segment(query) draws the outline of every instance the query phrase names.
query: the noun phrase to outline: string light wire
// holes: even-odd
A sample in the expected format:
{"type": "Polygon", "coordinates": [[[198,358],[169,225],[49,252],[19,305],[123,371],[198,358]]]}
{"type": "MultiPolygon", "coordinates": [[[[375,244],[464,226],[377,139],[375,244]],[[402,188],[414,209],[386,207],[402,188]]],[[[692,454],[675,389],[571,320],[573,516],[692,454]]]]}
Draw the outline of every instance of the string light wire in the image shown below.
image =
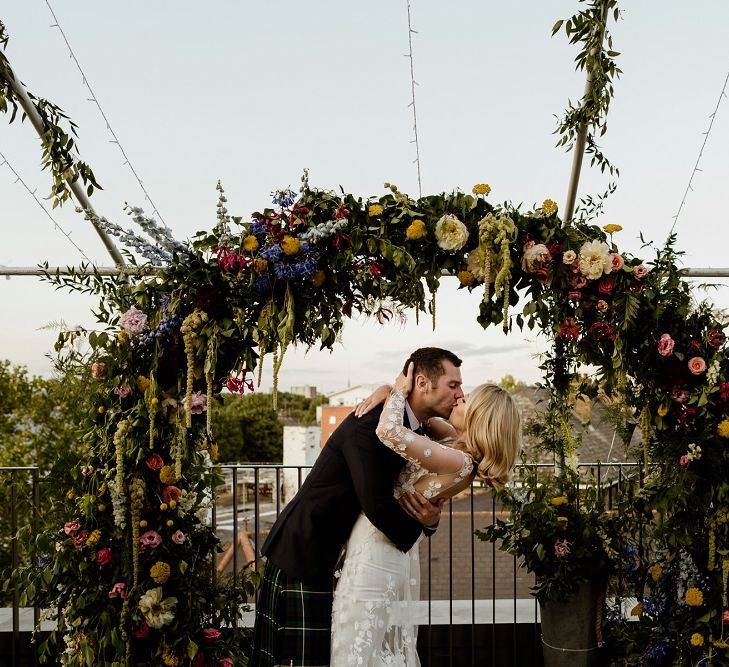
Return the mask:
{"type": "Polygon", "coordinates": [[[416,158],[414,161],[417,167],[417,176],[419,197],[422,197],[421,167],[419,145],[418,127],[417,122],[416,103],[415,88],[418,84],[415,79],[414,72],[413,44],[412,35],[418,32],[412,28],[411,13],[411,4],[410,0],[406,0],[407,8],[409,53],[404,55],[410,60],[411,90],[411,103],[407,106],[412,107],[414,139],[410,142],[415,144],[416,154],[416,158]]]}

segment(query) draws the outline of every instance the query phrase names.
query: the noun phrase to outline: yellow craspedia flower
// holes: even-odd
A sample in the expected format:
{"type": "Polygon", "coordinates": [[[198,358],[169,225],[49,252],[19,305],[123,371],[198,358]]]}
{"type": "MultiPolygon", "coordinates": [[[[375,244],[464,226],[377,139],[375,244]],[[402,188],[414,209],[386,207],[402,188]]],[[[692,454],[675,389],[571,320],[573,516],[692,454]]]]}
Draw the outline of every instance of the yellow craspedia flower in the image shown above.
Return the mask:
{"type": "Polygon", "coordinates": [[[465,286],[469,286],[473,284],[475,279],[474,274],[470,271],[466,270],[462,270],[457,273],[457,277],[460,283],[465,286]]]}
{"type": "Polygon", "coordinates": [[[106,407],[102,405],[103,406],[99,406],[97,409],[98,414],[104,414],[106,411],[106,407]]]}
{"type": "Polygon", "coordinates": [[[179,480],[175,472],[175,465],[166,465],[161,468],[159,472],[159,476],[160,480],[163,484],[170,485],[174,484],[179,480]]]}
{"type": "Polygon", "coordinates": [[[259,257],[254,260],[252,264],[252,268],[255,273],[261,273],[267,270],[268,264],[267,260],[259,257]]]}
{"type": "Polygon", "coordinates": [[[656,582],[661,578],[662,574],[662,568],[660,565],[656,564],[649,568],[649,572],[651,577],[654,582],[656,582]]]}
{"type": "Polygon", "coordinates": [[[729,648],[729,643],[727,643],[727,641],[722,639],[719,639],[714,641],[713,640],[712,645],[716,648],[725,649],[729,648]]]}
{"type": "Polygon", "coordinates": [[[244,250],[248,252],[252,252],[258,249],[259,245],[258,239],[253,235],[247,235],[243,240],[242,246],[244,250]]]}
{"type": "Polygon", "coordinates": [[[472,190],[473,194],[480,195],[488,195],[491,191],[490,185],[484,183],[480,183],[473,186],[472,190]]]}
{"type": "Polygon", "coordinates": [[[698,633],[693,633],[690,640],[692,646],[698,647],[703,645],[704,643],[704,638],[702,634],[698,633]]]}
{"type": "Polygon", "coordinates": [[[657,414],[662,417],[667,415],[669,410],[669,408],[668,404],[664,403],[659,406],[659,407],[657,411],[657,414]]]}
{"type": "Polygon", "coordinates": [[[101,513],[105,512],[106,508],[106,505],[102,503],[101,503],[97,505],[97,510],[101,513]]]}
{"type": "Polygon", "coordinates": [[[558,205],[552,200],[548,198],[544,200],[541,209],[543,214],[548,216],[556,213],[558,209],[558,205]]]}
{"type": "Polygon", "coordinates": [[[643,612],[643,607],[642,603],[638,602],[631,610],[630,615],[633,616],[640,616],[643,612]]]}
{"type": "Polygon", "coordinates": [[[118,341],[123,344],[124,343],[126,343],[128,339],[128,335],[126,331],[122,330],[118,332],[117,337],[118,341]]]}
{"type": "Polygon", "coordinates": [[[141,393],[144,393],[151,383],[149,379],[143,375],[139,375],[136,380],[136,385],[138,389],[141,393]]]}
{"type": "Polygon", "coordinates": [[[300,242],[297,238],[289,236],[284,236],[280,243],[283,250],[286,255],[294,255],[298,253],[300,249],[300,242]]]}
{"type": "Polygon", "coordinates": [[[85,545],[89,547],[95,546],[99,541],[101,537],[101,531],[95,528],[90,534],[86,540],[85,545]]]}
{"type": "Polygon", "coordinates": [[[703,606],[703,593],[699,588],[692,587],[687,590],[685,596],[685,601],[688,606],[703,606]]]}
{"type": "Polygon", "coordinates": [[[406,230],[406,235],[407,239],[412,240],[418,240],[423,238],[427,236],[427,229],[425,223],[421,220],[415,220],[410,224],[406,230]]]}
{"type": "Polygon", "coordinates": [[[326,275],[323,270],[319,270],[310,277],[310,281],[314,287],[321,287],[324,283],[326,279],[326,275]]]}
{"type": "Polygon", "coordinates": [[[158,561],[150,567],[150,575],[154,582],[159,584],[163,584],[167,582],[171,573],[171,568],[166,562],[158,561]]]}
{"type": "Polygon", "coordinates": [[[371,204],[368,208],[368,213],[369,217],[374,217],[382,215],[384,211],[384,207],[379,204],[371,204]]]}
{"type": "Polygon", "coordinates": [[[717,432],[719,436],[725,438],[729,438],[729,419],[726,419],[719,423],[717,428],[717,432]]]}
{"type": "Polygon", "coordinates": [[[618,224],[611,223],[603,226],[603,230],[607,233],[609,234],[616,233],[620,231],[622,231],[623,227],[622,226],[618,224]]]}
{"type": "Polygon", "coordinates": [[[568,499],[567,496],[562,495],[562,496],[555,497],[550,500],[550,503],[555,507],[563,505],[568,503],[568,499]]]}
{"type": "Polygon", "coordinates": [[[168,667],[180,667],[182,664],[182,660],[169,646],[165,646],[163,650],[162,659],[164,664],[168,667]]]}

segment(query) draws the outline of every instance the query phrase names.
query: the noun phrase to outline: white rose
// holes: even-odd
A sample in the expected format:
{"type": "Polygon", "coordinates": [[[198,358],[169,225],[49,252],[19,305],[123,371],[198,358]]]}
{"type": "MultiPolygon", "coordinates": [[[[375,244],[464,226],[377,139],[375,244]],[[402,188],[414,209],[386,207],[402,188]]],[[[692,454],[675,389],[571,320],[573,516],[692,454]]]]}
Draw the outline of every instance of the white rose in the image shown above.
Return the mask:
{"type": "Polygon", "coordinates": [[[148,591],[139,599],[139,608],[149,626],[152,628],[158,629],[170,623],[174,620],[174,609],[177,603],[177,598],[171,597],[162,599],[163,591],[162,587],[157,587],[148,591]]]}
{"type": "Polygon", "coordinates": [[[440,248],[447,251],[453,251],[462,249],[465,245],[468,239],[469,234],[467,229],[463,223],[455,216],[451,214],[447,214],[440,218],[436,224],[435,231],[435,236],[440,248]]]}
{"type": "Polygon", "coordinates": [[[597,240],[587,242],[580,248],[579,255],[579,268],[581,273],[588,278],[594,280],[600,278],[602,275],[610,273],[612,269],[609,246],[605,243],[597,240]]]}
{"type": "Polygon", "coordinates": [[[522,270],[528,273],[531,273],[541,268],[551,260],[551,255],[545,244],[532,244],[525,245],[524,254],[521,262],[522,270]]]}
{"type": "Polygon", "coordinates": [[[572,250],[566,250],[563,255],[563,263],[569,265],[573,263],[577,257],[576,253],[572,250]]]}

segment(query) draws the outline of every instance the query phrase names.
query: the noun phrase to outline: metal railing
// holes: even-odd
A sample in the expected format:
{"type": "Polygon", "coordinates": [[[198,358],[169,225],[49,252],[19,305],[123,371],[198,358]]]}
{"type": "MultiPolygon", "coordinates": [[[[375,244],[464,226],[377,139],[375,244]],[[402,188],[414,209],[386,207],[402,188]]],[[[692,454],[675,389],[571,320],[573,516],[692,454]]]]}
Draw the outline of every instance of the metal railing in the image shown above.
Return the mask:
{"type": "MultiPolygon", "coordinates": [[[[498,516],[506,516],[487,489],[474,485],[445,504],[439,527],[434,536],[420,542],[420,558],[422,565],[419,651],[423,665],[475,665],[487,660],[499,665],[540,665],[541,659],[538,605],[528,592],[535,579],[522,568],[516,558],[500,551],[497,546],[477,539],[473,532],[492,523],[498,516]]],[[[207,517],[224,547],[216,560],[214,576],[228,576],[237,584],[245,567],[261,567],[259,550],[276,518],[301,485],[310,468],[302,466],[262,465],[220,465],[226,483],[211,491],[214,501],[207,517]]],[[[17,533],[22,520],[37,534],[42,524],[41,507],[44,479],[37,467],[0,468],[0,488],[4,488],[9,506],[0,511],[0,517],[9,517],[7,524],[0,518],[1,539],[9,541],[11,571],[21,566],[21,550],[17,533]]],[[[605,493],[607,509],[620,512],[619,495],[625,485],[640,483],[640,466],[634,463],[580,464],[581,470],[588,470],[605,493]]],[[[12,633],[10,666],[20,665],[21,635],[30,630],[30,609],[20,607],[20,591],[12,588],[10,615],[7,608],[1,610],[5,615],[0,623],[0,640],[12,633]]],[[[42,611],[36,607],[32,611],[33,628],[38,626],[42,611]]],[[[22,664],[37,664],[34,649],[22,664]]],[[[253,615],[249,613],[242,622],[252,626],[253,615]]],[[[521,471],[518,467],[513,478],[518,483],[521,471]]],[[[29,553],[24,558],[35,559],[37,554],[29,553]]]]}

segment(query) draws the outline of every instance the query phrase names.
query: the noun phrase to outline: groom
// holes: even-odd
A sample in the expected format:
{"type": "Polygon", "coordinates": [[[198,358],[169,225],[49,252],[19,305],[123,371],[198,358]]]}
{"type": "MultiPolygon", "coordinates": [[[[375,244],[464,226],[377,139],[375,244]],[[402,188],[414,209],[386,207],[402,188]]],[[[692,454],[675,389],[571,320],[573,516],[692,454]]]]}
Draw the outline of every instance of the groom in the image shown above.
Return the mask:
{"type": "MultiPolygon", "coordinates": [[[[256,613],[253,652],[249,667],[323,667],[329,664],[332,596],[334,568],[360,511],[404,553],[411,548],[423,530],[430,536],[440,517],[440,504],[434,506],[420,494],[410,494],[405,503],[408,514],[393,497],[393,487],[405,460],[380,442],[375,433],[382,407],[381,405],[359,418],[350,414],[332,434],[300,489],[278,518],[261,550],[267,558],[256,613]]],[[[451,352],[438,348],[419,348],[409,357],[403,368],[414,362],[414,389],[408,397],[407,420],[413,430],[432,416],[448,417],[455,404],[463,397],[459,358],[451,352]]]]}

